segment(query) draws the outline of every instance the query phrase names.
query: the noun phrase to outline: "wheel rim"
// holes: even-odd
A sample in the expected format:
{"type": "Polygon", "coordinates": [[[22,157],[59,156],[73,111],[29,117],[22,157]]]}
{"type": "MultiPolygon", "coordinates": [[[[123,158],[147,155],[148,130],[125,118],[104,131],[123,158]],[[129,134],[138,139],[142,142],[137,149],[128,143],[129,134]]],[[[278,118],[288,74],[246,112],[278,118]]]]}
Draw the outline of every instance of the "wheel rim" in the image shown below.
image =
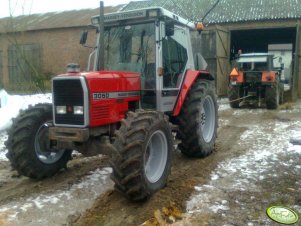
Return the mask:
{"type": "Polygon", "coordinates": [[[145,154],[144,157],[144,169],[147,180],[152,183],[156,183],[159,180],[163,174],[166,166],[168,153],[168,148],[167,139],[165,135],[162,131],[158,130],[157,129],[152,135],[148,141],[145,154]]]}
{"type": "Polygon", "coordinates": [[[58,150],[50,149],[50,143],[48,138],[49,130],[49,124],[47,123],[43,123],[39,128],[36,134],[35,139],[34,145],[35,147],[35,151],[36,155],[41,162],[47,164],[52,164],[56,162],[63,156],[64,152],[64,150],[58,150]]]}
{"type": "Polygon", "coordinates": [[[215,129],[215,124],[216,122],[215,117],[216,119],[215,105],[213,100],[211,96],[208,95],[204,100],[202,105],[201,116],[201,131],[203,138],[207,143],[211,141],[214,135],[215,129]]]}

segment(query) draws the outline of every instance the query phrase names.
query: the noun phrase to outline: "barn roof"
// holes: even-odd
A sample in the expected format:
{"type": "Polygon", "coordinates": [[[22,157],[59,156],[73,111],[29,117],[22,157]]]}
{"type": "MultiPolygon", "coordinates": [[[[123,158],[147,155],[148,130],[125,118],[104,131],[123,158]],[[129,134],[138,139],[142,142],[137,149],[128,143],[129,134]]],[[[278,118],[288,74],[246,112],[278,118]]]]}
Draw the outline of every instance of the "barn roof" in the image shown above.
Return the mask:
{"type": "MultiPolygon", "coordinates": [[[[89,9],[68,11],[58,12],[53,12],[40,14],[36,14],[20,16],[12,18],[8,17],[6,18],[0,19],[0,33],[5,33],[21,31],[28,31],[50,29],[57,28],[61,28],[80,27],[88,25],[92,16],[99,14],[99,8],[95,9],[89,9]]],[[[105,7],[105,13],[109,13],[114,12],[120,10],[122,6],[116,6],[114,7],[105,7]]]]}
{"type": "MultiPolygon", "coordinates": [[[[265,20],[295,19],[301,19],[301,0],[221,0],[218,4],[205,19],[204,22],[209,24],[224,23],[241,22],[265,20]]],[[[200,21],[206,13],[218,0],[151,0],[149,1],[131,2],[122,9],[125,10],[129,10],[153,6],[158,6],[163,7],[185,18],[195,21],[200,21]]]]}

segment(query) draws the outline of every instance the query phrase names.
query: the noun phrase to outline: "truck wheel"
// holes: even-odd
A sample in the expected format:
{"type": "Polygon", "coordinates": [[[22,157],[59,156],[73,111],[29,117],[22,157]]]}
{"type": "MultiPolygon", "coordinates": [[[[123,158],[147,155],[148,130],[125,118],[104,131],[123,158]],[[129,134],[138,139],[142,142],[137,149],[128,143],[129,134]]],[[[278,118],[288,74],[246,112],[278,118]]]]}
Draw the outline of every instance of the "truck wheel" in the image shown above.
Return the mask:
{"type": "Polygon", "coordinates": [[[161,113],[154,111],[144,111],[140,110],[136,112],[129,112],[127,119],[124,119],[120,128],[116,133],[116,138],[113,144],[115,148],[115,152],[112,157],[111,164],[113,171],[111,177],[115,184],[115,188],[132,200],[138,201],[149,197],[155,192],[165,186],[170,171],[173,148],[173,138],[169,124],[168,117],[161,113]]]}
{"type": "Polygon", "coordinates": [[[7,156],[11,163],[12,167],[16,169],[21,175],[36,179],[40,179],[51,176],[61,169],[66,167],[67,162],[71,159],[71,150],[55,150],[50,148],[50,143],[48,137],[48,132],[49,126],[52,126],[52,104],[39,104],[21,112],[19,116],[15,119],[11,128],[9,131],[8,138],[6,145],[8,151],[7,156]]]}
{"type": "Polygon", "coordinates": [[[179,126],[179,131],[176,136],[182,141],[179,145],[181,152],[185,155],[189,157],[204,157],[208,155],[213,151],[215,142],[217,135],[217,118],[218,114],[217,107],[216,94],[215,96],[214,88],[209,81],[198,79],[192,87],[188,94],[186,98],[180,114],[178,118],[179,126]]]}
{"type": "Polygon", "coordinates": [[[239,108],[239,106],[240,100],[236,100],[240,98],[240,87],[236,86],[232,86],[231,84],[228,88],[228,96],[230,103],[231,108],[239,108]]]}
{"type": "Polygon", "coordinates": [[[275,84],[271,86],[267,86],[265,90],[265,94],[266,104],[267,109],[277,109],[279,105],[280,97],[279,85],[277,84],[275,84]]]}

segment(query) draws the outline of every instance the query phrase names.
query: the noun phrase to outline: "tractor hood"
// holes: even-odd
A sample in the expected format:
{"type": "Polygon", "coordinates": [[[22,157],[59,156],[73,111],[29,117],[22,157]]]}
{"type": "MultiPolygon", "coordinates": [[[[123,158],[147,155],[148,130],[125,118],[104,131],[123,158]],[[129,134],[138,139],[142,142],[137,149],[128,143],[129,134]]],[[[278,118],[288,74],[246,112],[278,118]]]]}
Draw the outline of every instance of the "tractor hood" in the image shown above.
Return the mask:
{"type": "Polygon", "coordinates": [[[91,93],[96,92],[115,92],[136,91],[140,91],[141,84],[140,79],[140,75],[139,73],[131,72],[109,71],[100,71],[96,72],[90,72],[72,73],[68,73],[60,75],[58,76],[60,77],[64,77],[69,76],[67,77],[83,76],[87,82],[87,84],[91,93]]]}

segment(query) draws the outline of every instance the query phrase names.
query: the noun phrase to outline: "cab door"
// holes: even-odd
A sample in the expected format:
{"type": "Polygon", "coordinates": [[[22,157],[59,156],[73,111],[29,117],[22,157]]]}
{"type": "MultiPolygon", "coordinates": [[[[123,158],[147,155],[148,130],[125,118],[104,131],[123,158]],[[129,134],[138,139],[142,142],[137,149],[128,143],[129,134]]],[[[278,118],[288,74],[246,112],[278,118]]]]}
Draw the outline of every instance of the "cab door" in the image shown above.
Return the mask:
{"type": "Polygon", "coordinates": [[[159,68],[163,69],[161,73],[158,77],[157,106],[157,110],[165,112],[171,112],[174,108],[181,86],[185,73],[185,71],[189,68],[193,69],[193,62],[191,65],[191,57],[188,51],[190,44],[188,40],[189,38],[189,32],[188,28],[185,28],[175,25],[173,35],[171,36],[166,36],[164,29],[164,22],[161,27],[163,36],[161,39],[162,40],[158,59],[160,59],[159,68]]]}

